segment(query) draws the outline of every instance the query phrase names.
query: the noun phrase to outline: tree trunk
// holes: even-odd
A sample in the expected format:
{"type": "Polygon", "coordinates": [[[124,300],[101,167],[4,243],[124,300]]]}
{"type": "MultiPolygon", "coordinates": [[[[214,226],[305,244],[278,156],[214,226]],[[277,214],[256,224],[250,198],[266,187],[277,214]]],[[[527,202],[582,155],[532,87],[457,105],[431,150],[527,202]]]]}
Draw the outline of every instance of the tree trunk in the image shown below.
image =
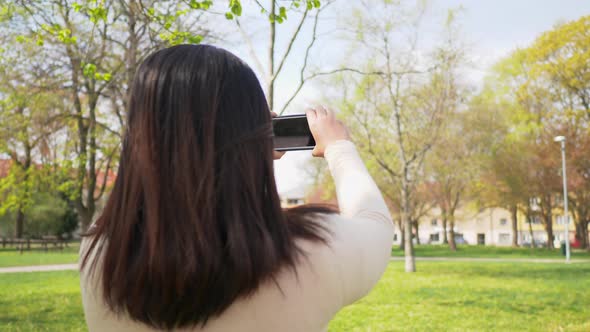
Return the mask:
{"type": "Polygon", "coordinates": [[[581,248],[585,248],[590,250],[590,243],[588,233],[588,225],[590,221],[590,220],[584,220],[579,223],[581,228],[580,237],[581,248]]]}
{"type": "Polygon", "coordinates": [[[23,209],[20,204],[17,212],[16,219],[15,237],[17,238],[21,238],[23,237],[24,223],[24,219],[25,215],[24,214],[23,209]]]}
{"type": "Polygon", "coordinates": [[[414,229],[416,240],[416,244],[418,245],[422,244],[420,243],[419,232],[419,225],[418,220],[413,220],[412,223],[414,227],[414,229]]]}
{"type": "Polygon", "coordinates": [[[405,236],[404,225],[400,218],[400,220],[398,226],[400,230],[400,250],[404,251],[405,249],[405,236]]]}
{"type": "Polygon", "coordinates": [[[407,168],[404,171],[404,176],[402,179],[402,212],[401,214],[404,225],[405,238],[404,239],[405,267],[405,272],[414,272],[416,271],[412,238],[412,227],[411,222],[409,217],[410,215],[409,194],[407,174],[407,168]]]}
{"type": "Polygon", "coordinates": [[[88,209],[77,209],[78,217],[79,215],[80,227],[82,232],[86,232],[91,224],[93,219],[93,216],[94,212],[90,213],[89,213],[88,209]]]}
{"type": "Polygon", "coordinates": [[[443,244],[448,244],[447,229],[447,215],[445,211],[443,209],[442,216],[443,235],[443,244]]]}
{"type": "Polygon", "coordinates": [[[584,201],[578,202],[575,205],[573,200],[572,203],[573,207],[572,211],[574,215],[575,221],[575,233],[576,239],[580,241],[580,248],[590,248],[589,238],[588,233],[588,224],[590,221],[590,205],[585,203],[584,201]]]}
{"type": "Polygon", "coordinates": [[[550,210],[543,216],[544,218],[544,227],[547,234],[547,242],[546,247],[549,249],[554,249],[553,240],[554,242],[554,236],[552,218],[552,214],[550,210]]]}
{"type": "Polygon", "coordinates": [[[454,230],[455,222],[454,213],[450,213],[449,216],[450,228],[449,233],[449,237],[448,241],[450,250],[452,251],[456,251],[455,234],[454,230]]]}
{"type": "Polygon", "coordinates": [[[579,240],[582,245],[582,247],[586,247],[585,246],[582,242],[583,233],[582,232],[582,223],[577,221],[574,226],[575,230],[575,235],[574,235],[576,240],[579,240]]]}
{"type": "Polygon", "coordinates": [[[515,204],[511,206],[511,213],[512,233],[512,247],[518,247],[518,212],[517,205],[515,204]]]}
{"type": "Polygon", "coordinates": [[[547,221],[549,222],[546,222],[545,227],[547,235],[548,240],[547,241],[547,248],[550,249],[554,249],[553,240],[554,242],[554,237],[553,226],[551,221],[547,221]]]}
{"type": "Polygon", "coordinates": [[[542,201],[542,206],[543,222],[545,230],[547,234],[547,243],[546,247],[549,249],[554,249],[553,243],[554,237],[553,231],[552,210],[553,204],[552,206],[552,201],[550,195],[547,195],[542,201]]]}
{"type": "Polygon", "coordinates": [[[127,93],[125,98],[124,105],[128,105],[128,95],[135,75],[137,64],[137,53],[139,46],[139,39],[137,35],[136,26],[136,19],[139,10],[138,5],[136,0],[128,0],[128,8],[127,25],[129,36],[128,43],[129,41],[129,46],[126,50],[125,55],[125,59],[127,71],[127,93]]]}
{"type": "Polygon", "coordinates": [[[535,245],[534,240],[534,235],[532,227],[532,216],[530,212],[529,211],[531,210],[527,211],[526,217],[528,222],[528,227],[531,240],[531,250],[534,250],[535,245]]]}
{"type": "MultiPolygon", "coordinates": [[[[30,187],[28,183],[29,179],[29,170],[32,164],[32,158],[31,156],[32,148],[29,142],[29,138],[28,133],[25,132],[23,145],[24,145],[25,158],[24,163],[20,165],[24,175],[23,176],[22,183],[25,189],[24,196],[20,199],[22,200],[27,199],[30,193],[30,187]]],[[[17,215],[16,217],[15,234],[16,238],[22,238],[24,233],[24,229],[25,213],[24,214],[25,207],[21,200],[18,207],[17,215]]],[[[18,158],[14,158],[14,161],[18,163],[18,158]]]]}
{"type": "Polygon", "coordinates": [[[269,109],[274,112],[274,84],[275,80],[274,65],[274,51],[276,40],[276,22],[274,16],[276,12],[275,8],[276,4],[274,0],[270,2],[271,4],[270,14],[272,18],[270,22],[270,43],[268,52],[269,56],[269,66],[268,71],[269,73],[267,97],[269,105],[269,109]]]}

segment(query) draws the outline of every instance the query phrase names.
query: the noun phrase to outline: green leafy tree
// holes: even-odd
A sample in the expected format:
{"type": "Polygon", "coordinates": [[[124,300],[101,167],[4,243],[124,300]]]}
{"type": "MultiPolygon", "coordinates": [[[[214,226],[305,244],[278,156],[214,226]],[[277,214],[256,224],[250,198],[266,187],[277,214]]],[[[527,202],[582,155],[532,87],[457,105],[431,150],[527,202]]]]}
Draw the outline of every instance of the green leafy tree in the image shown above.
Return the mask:
{"type": "Polygon", "coordinates": [[[448,243],[451,250],[456,251],[455,235],[456,213],[460,208],[465,207],[479,194],[480,189],[477,185],[477,180],[480,176],[484,165],[490,153],[490,147],[494,145],[493,138],[493,124],[497,121],[494,113],[483,112],[476,108],[470,107],[466,110],[456,110],[447,114],[447,124],[439,136],[437,143],[426,161],[429,177],[433,179],[432,191],[441,213],[441,218],[443,226],[443,243],[448,243]]]}
{"type": "MultiPolygon", "coordinates": [[[[182,43],[197,43],[210,33],[198,25],[202,17],[198,14],[212,6],[212,1],[141,2],[135,1],[85,1],[49,0],[45,1],[17,1],[19,10],[11,11],[3,23],[3,36],[7,39],[14,38],[15,42],[9,43],[19,48],[33,48],[44,57],[45,75],[53,80],[43,82],[43,89],[66,91],[66,95],[62,97],[65,105],[52,120],[67,124],[67,130],[61,135],[68,138],[62,153],[64,168],[69,168],[74,181],[70,196],[81,219],[83,230],[89,225],[106,190],[106,177],[98,175],[109,173],[116,164],[124,122],[129,83],[139,62],[150,52],[166,45],[182,43]],[[72,165],[66,160],[75,160],[72,165]]],[[[234,12],[239,2],[233,1],[234,12]]]]}
{"type": "Polygon", "coordinates": [[[61,100],[62,92],[44,89],[46,67],[43,64],[43,57],[35,53],[34,49],[26,44],[21,47],[4,50],[0,55],[0,121],[3,125],[0,129],[0,154],[8,155],[12,165],[8,175],[0,180],[0,215],[9,211],[14,212],[16,224],[14,236],[18,238],[23,237],[25,212],[33,203],[32,196],[35,185],[34,176],[37,171],[35,164],[35,160],[41,160],[48,156],[50,137],[60,130],[61,124],[50,121],[62,104],[61,100]],[[21,61],[25,57],[28,61],[21,61]]]}
{"type": "MultiPolygon", "coordinates": [[[[516,204],[521,204],[527,213],[531,213],[530,202],[534,200],[538,205],[548,239],[548,247],[552,247],[554,211],[562,205],[558,198],[561,191],[559,175],[560,163],[558,146],[552,140],[554,136],[561,135],[568,137],[568,145],[574,148],[571,162],[577,165],[583,165],[586,158],[577,153],[576,147],[585,147],[584,142],[590,133],[588,104],[590,93],[588,62],[590,58],[590,38],[588,34],[590,23],[590,17],[586,16],[578,20],[560,25],[542,35],[529,47],[515,51],[508,57],[495,66],[493,78],[498,98],[505,104],[510,105],[511,112],[506,144],[511,144],[513,148],[520,146],[522,151],[520,164],[525,167],[514,167],[504,174],[504,182],[514,195],[507,195],[516,204]],[[514,170],[520,170],[518,176],[514,175],[514,170]],[[525,186],[529,190],[519,190],[525,186]]],[[[578,201],[573,203],[578,238],[587,238],[587,224],[585,229],[579,224],[586,219],[585,203],[588,191],[584,177],[587,171],[583,166],[571,170],[576,183],[571,183],[570,201],[578,201]]]]}
{"type": "Polygon", "coordinates": [[[456,69],[462,58],[462,47],[457,43],[454,11],[449,12],[442,43],[430,53],[428,59],[422,62],[417,60],[417,38],[424,8],[420,5],[409,9],[388,1],[364,2],[366,8],[372,8],[370,13],[358,8],[355,25],[360,32],[358,37],[364,51],[372,55],[365,67],[372,75],[362,75],[360,81],[350,77],[348,81],[356,86],[354,93],[346,95],[341,108],[362,153],[368,157],[368,163],[386,196],[393,202],[399,201],[399,217],[402,226],[406,261],[405,270],[410,273],[416,271],[412,241],[412,219],[419,214],[415,211],[418,190],[424,179],[424,158],[435,144],[445,123],[446,115],[457,108],[459,100],[458,85],[456,81],[456,69]],[[396,42],[406,38],[410,41],[401,48],[396,42]],[[379,13],[376,18],[371,13],[379,13]],[[409,30],[408,36],[403,33],[409,30]]]}
{"type": "MultiPolygon", "coordinates": [[[[207,28],[205,22],[221,14],[229,21],[237,21],[243,10],[241,1],[233,0],[225,3],[210,1],[148,1],[86,0],[82,1],[54,0],[34,1],[20,0],[15,3],[1,3],[1,36],[11,47],[32,49],[44,59],[43,65],[45,76],[52,79],[43,82],[42,89],[66,92],[60,96],[64,104],[51,119],[66,126],[59,134],[52,152],[59,151],[59,157],[53,159],[60,164],[59,170],[74,180],[61,184],[73,203],[80,218],[83,230],[89,225],[107,190],[106,174],[116,167],[122,134],[125,127],[125,116],[129,86],[138,65],[149,53],[164,46],[185,43],[199,43],[205,40],[218,40],[219,34],[207,28]]],[[[288,8],[274,0],[268,10],[258,3],[271,27],[273,46],[275,42],[275,27],[286,19],[290,10],[302,13],[302,22],[307,21],[308,14],[321,7],[320,1],[290,1],[288,8]]],[[[272,82],[281,71],[299,30],[290,39],[288,49],[276,67],[274,63],[274,52],[271,60],[270,75],[272,82]]]]}
{"type": "MultiPolygon", "coordinates": [[[[551,119],[546,123],[554,135],[566,135],[568,147],[571,151],[568,156],[568,161],[574,165],[568,175],[571,179],[568,184],[570,188],[569,199],[572,203],[577,238],[581,240],[583,246],[590,248],[590,243],[588,239],[588,207],[590,203],[590,183],[588,179],[588,156],[583,151],[588,147],[587,142],[590,135],[590,65],[590,16],[584,16],[580,19],[562,24],[543,34],[527,50],[527,60],[530,64],[531,71],[528,83],[543,87],[547,97],[552,106],[549,115],[551,119]]],[[[552,155],[559,154],[553,148],[552,155]]]]}

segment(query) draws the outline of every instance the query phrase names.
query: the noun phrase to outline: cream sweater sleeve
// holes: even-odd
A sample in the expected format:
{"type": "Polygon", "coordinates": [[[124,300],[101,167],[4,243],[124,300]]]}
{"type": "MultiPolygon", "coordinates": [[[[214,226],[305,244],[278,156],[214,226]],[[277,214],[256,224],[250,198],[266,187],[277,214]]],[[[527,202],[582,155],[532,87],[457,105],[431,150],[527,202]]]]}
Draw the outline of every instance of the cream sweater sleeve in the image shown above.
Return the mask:
{"type": "Polygon", "coordinates": [[[334,233],[332,247],[335,257],[335,261],[339,275],[343,305],[347,305],[366,295],[381,277],[390,259],[390,254],[393,238],[393,224],[389,211],[377,186],[368,172],[353,143],[345,139],[331,144],[326,148],[325,157],[334,180],[341,215],[334,218],[332,226],[334,233]]]}

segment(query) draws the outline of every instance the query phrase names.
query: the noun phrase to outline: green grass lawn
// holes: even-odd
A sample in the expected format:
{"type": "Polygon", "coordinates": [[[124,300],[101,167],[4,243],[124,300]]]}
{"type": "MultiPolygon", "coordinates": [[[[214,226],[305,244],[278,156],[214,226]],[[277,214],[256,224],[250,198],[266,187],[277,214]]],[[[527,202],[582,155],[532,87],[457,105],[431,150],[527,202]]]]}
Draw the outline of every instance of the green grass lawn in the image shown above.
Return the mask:
{"type": "Polygon", "coordinates": [[[405,274],[401,263],[391,263],[385,275],[370,295],[359,302],[342,310],[330,325],[330,331],[516,331],[590,331],[590,264],[562,264],[506,263],[419,262],[415,274],[405,274]]]}
{"type": "MultiPolygon", "coordinates": [[[[419,262],[417,274],[404,274],[402,262],[392,262],[381,281],[368,297],[342,310],[331,323],[328,331],[361,331],[365,332],[406,331],[590,331],[590,264],[475,263],[459,262],[419,262]]],[[[84,331],[85,327],[78,284],[78,273],[74,271],[61,272],[0,274],[0,326],[2,331],[84,331]]]]}
{"type": "MultiPolygon", "coordinates": [[[[551,250],[537,248],[533,250],[526,248],[494,247],[486,246],[459,246],[456,252],[451,252],[447,246],[437,245],[423,245],[415,247],[416,257],[433,257],[500,258],[545,258],[564,259],[559,249],[551,250]]],[[[78,259],[79,243],[72,243],[69,247],[62,250],[50,250],[46,252],[38,250],[25,251],[21,254],[13,248],[0,249],[0,267],[39,265],[57,264],[76,263],[78,259]]],[[[590,252],[586,251],[572,251],[572,259],[590,259],[590,252]]],[[[403,252],[397,246],[392,249],[392,256],[399,257],[403,256],[403,252]]]]}
{"type": "MultiPolygon", "coordinates": [[[[532,250],[528,248],[495,247],[487,246],[458,246],[457,252],[451,252],[447,246],[439,245],[420,245],[415,247],[416,257],[423,257],[491,258],[545,258],[564,259],[559,249],[551,250],[539,248],[532,250]]],[[[39,265],[77,263],[78,259],[79,243],[73,243],[63,250],[50,250],[46,252],[38,249],[29,251],[25,251],[21,254],[13,248],[0,249],[0,267],[39,265]]],[[[586,251],[574,251],[572,253],[572,259],[590,259],[590,252],[586,251]]],[[[403,251],[396,246],[392,249],[392,256],[397,257],[403,256],[403,251]]]]}
{"type": "Polygon", "coordinates": [[[61,250],[51,249],[46,252],[36,248],[35,250],[25,251],[22,254],[13,248],[0,248],[0,267],[21,266],[43,265],[56,264],[76,263],[78,259],[79,243],[70,243],[68,247],[61,250]]]}
{"type": "MultiPolygon", "coordinates": [[[[485,246],[465,245],[457,246],[457,251],[453,252],[449,249],[448,245],[417,245],[415,248],[415,255],[418,257],[446,257],[469,258],[547,258],[564,259],[560,249],[549,250],[544,248],[517,248],[507,247],[485,246]]],[[[571,257],[574,259],[590,259],[590,252],[585,250],[572,250],[571,257]]],[[[392,256],[400,257],[404,255],[403,251],[399,249],[399,246],[395,246],[392,250],[392,256]]]]}

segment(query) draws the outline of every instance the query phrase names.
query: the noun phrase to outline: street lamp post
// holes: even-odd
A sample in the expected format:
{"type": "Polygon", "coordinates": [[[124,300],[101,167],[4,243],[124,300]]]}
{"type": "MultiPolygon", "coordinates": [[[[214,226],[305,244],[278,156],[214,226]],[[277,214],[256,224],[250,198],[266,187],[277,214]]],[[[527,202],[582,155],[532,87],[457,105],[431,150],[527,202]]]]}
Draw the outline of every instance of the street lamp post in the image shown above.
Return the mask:
{"type": "Polygon", "coordinates": [[[566,262],[570,262],[570,254],[569,231],[569,221],[568,206],[567,183],[566,169],[565,148],[565,144],[566,138],[563,136],[558,136],[554,138],[554,142],[560,142],[561,146],[562,162],[562,170],[563,186],[564,208],[564,219],[565,219],[564,223],[565,227],[564,229],[565,235],[566,257],[566,262]]]}

